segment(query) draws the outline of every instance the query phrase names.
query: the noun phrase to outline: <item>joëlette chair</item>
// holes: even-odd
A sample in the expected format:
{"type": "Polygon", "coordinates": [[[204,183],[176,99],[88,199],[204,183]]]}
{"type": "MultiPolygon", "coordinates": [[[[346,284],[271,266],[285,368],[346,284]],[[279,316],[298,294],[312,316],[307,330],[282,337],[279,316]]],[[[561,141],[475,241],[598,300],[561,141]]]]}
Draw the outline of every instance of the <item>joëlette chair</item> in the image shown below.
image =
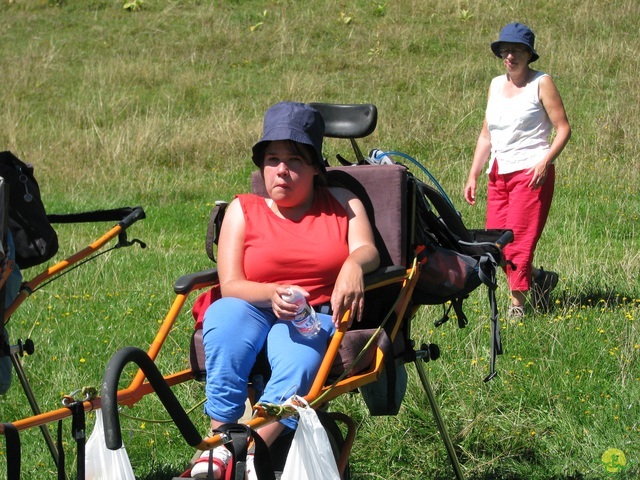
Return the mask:
{"type": "MultiPolygon", "coordinates": [[[[416,366],[457,478],[462,478],[462,472],[423,366],[423,361],[437,358],[439,349],[433,344],[415,351],[410,328],[412,319],[421,305],[412,302],[412,296],[420,271],[420,266],[415,260],[413,239],[415,206],[410,200],[406,169],[403,165],[335,167],[328,170],[329,180],[351,189],[361,198],[368,212],[382,260],[381,268],[366,277],[365,320],[354,329],[346,331],[346,317],[330,343],[310,392],[304,397],[314,409],[345,393],[359,389],[363,394],[372,414],[396,414],[402,400],[406,383],[404,364],[412,361],[416,366]]],[[[204,451],[222,443],[221,435],[203,438],[191,421],[171,390],[174,385],[204,376],[203,361],[198,329],[194,334],[192,348],[192,368],[165,376],[161,374],[154,363],[165,341],[190,295],[209,291],[217,285],[217,269],[212,269],[180,277],[174,284],[176,298],[148,351],[133,347],[120,350],[111,359],[105,373],[101,398],[91,399],[91,408],[103,407],[106,440],[108,448],[117,449],[123,444],[117,406],[135,404],[145,395],[155,392],[162,402],[188,444],[204,451]],[[122,370],[130,363],[136,363],[140,369],[128,388],[118,391],[118,384],[122,370]]],[[[377,121],[377,111],[374,105],[348,105],[314,104],[324,117],[327,137],[349,139],[359,164],[363,158],[355,140],[367,136],[374,131],[377,121]]],[[[258,406],[248,424],[253,429],[258,429],[289,414],[281,411],[276,415],[258,406]]],[[[349,453],[355,433],[353,425],[348,425],[348,433],[338,460],[339,469],[345,474],[349,453]]],[[[254,176],[253,187],[256,192],[264,192],[258,177],[254,176]]]]}

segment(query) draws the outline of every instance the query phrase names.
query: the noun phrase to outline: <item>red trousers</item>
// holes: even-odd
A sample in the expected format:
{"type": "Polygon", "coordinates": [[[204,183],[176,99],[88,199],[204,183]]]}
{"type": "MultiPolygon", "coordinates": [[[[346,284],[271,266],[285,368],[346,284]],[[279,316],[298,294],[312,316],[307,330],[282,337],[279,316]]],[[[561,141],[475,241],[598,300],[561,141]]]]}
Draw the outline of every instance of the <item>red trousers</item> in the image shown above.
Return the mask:
{"type": "Polygon", "coordinates": [[[497,173],[497,162],[495,162],[489,175],[486,229],[512,229],[514,234],[514,241],[505,247],[504,252],[505,258],[513,264],[504,265],[510,291],[526,291],[530,290],[532,264],[535,249],[547,220],[552,201],[555,182],[555,168],[553,164],[549,168],[545,182],[542,187],[532,190],[528,185],[531,179],[525,170],[501,175],[497,173]]]}

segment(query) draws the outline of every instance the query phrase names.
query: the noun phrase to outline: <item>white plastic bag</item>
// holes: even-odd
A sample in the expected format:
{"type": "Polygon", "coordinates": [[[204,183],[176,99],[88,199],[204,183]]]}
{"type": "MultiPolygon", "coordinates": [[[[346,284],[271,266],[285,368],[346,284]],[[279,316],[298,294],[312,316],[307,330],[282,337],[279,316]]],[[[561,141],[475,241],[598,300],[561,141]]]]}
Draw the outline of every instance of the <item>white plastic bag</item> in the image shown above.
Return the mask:
{"type": "Polygon", "coordinates": [[[105,440],[102,413],[102,409],[96,410],[96,421],[92,432],[85,446],[85,480],[136,480],[124,445],[119,450],[111,450],[107,448],[105,440]]]}
{"type": "Polygon", "coordinates": [[[296,405],[295,407],[299,414],[299,422],[286,461],[281,480],[341,480],[334,456],[327,434],[314,409],[307,406],[301,407],[296,405]]]}

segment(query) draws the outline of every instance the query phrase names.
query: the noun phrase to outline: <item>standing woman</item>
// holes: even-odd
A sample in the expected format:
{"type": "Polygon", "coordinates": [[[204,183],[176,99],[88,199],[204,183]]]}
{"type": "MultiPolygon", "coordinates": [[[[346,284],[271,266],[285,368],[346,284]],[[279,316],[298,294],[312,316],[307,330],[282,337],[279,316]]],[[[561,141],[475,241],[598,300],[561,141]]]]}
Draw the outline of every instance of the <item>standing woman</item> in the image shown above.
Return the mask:
{"type": "Polygon", "coordinates": [[[535,34],[525,25],[511,22],[501,30],[499,39],[491,44],[492,53],[503,60],[506,73],[493,79],[490,86],[485,118],[478,138],[468,179],[464,189],[465,200],[472,206],[476,203],[477,179],[489,160],[488,198],[486,228],[513,229],[514,241],[505,248],[505,256],[514,264],[505,268],[511,294],[510,317],[523,317],[527,291],[532,291],[531,302],[537,309],[549,308],[549,294],[558,283],[558,273],[532,267],[535,249],[546,222],[552,201],[555,179],[555,161],[569,141],[571,130],[560,94],[550,76],[529,66],[540,57],[534,49],[535,34]],[[556,135],[550,140],[553,129],[556,135]]]}

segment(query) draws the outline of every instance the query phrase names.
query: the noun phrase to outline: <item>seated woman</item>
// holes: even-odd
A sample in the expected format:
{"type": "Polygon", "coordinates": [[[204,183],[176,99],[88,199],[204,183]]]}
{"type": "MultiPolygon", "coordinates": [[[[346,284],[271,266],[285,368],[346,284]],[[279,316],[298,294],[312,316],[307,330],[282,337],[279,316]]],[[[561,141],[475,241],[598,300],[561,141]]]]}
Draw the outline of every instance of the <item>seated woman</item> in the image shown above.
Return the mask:
{"type": "MultiPolygon", "coordinates": [[[[208,308],[204,317],[203,336],[207,374],[205,411],[210,417],[213,430],[224,423],[237,422],[244,412],[249,375],[259,352],[265,347],[272,373],[258,401],[280,404],[293,395],[307,395],[319,367],[330,337],[346,312],[350,312],[348,322],[360,321],[364,307],[364,275],[376,269],[380,263],[371,227],[362,202],[349,190],[326,186],[326,172],[322,155],[324,121],[318,112],[307,104],[283,102],[270,107],[265,114],[262,139],[253,146],[253,161],[261,170],[268,198],[249,194],[236,196],[227,209],[218,246],[218,268],[222,297],[208,308]],[[291,324],[298,307],[286,301],[290,289],[300,290],[317,312],[323,326],[318,335],[306,338],[291,324]]],[[[260,435],[270,444],[285,428],[296,429],[296,419],[291,417],[260,429],[260,435]]],[[[213,449],[214,473],[217,479],[221,477],[230,455],[225,446],[213,449]]],[[[206,476],[209,452],[205,452],[190,472],[193,477],[206,476]]]]}

